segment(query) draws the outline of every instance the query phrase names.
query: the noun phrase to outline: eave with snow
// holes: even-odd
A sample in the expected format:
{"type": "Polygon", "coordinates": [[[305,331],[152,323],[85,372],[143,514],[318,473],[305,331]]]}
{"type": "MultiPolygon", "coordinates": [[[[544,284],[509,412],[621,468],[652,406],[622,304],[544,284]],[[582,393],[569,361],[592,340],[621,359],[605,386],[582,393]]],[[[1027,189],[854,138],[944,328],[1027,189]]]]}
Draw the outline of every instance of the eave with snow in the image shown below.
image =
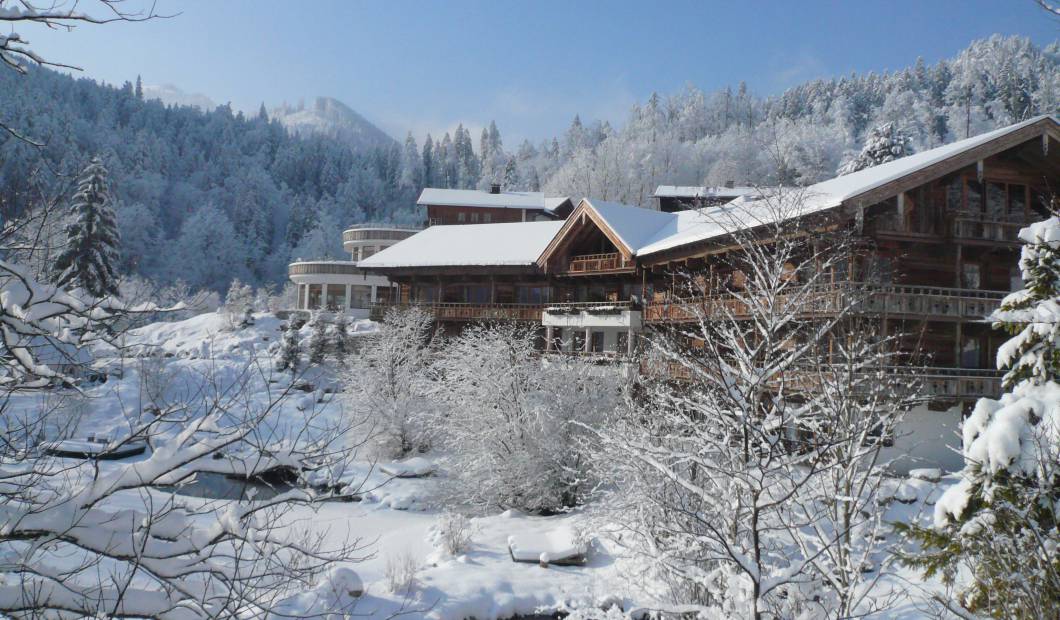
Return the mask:
{"type": "Polygon", "coordinates": [[[489,191],[465,189],[424,188],[416,204],[426,209],[427,225],[481,224],[496,223],[549,221],[566,217],[572,208],[571,199],[564,196],[550,197],[541,192],[507,191],[494,183],[489,191]]]}

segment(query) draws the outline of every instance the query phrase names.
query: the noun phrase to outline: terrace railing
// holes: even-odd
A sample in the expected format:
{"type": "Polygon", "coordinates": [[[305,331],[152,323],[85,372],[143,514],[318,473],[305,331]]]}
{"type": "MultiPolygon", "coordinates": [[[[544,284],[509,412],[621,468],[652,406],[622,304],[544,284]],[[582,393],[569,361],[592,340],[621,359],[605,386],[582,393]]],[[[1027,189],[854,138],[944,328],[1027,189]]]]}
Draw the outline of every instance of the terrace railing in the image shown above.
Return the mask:
{"type": "MultiPolygon", "coordinates": [[[[777,300],[777,312],[784,311],[784,304],[795,304],[794,312],[800,316],[830,316],[842,312],[863,315],[888,315],[897,318],[907,316],[950,319],[981,319],[996,310],[1008,292],[972,289],[897,285],[878,285],[859,283],[845,283],[832,286],[803,289],[782,294],[777,300]]],[[[651,303],[644,310],[644,320],[650,322],[688,322],[700,319],[746,318],[750,315],[749,302],[754,301],[728,292],[710,296],[695,298],[681,298],[651,303]]]]}
{"type": "Polygon", "coordinates": [[[388,309],[396,307],[402,308],[417,307],[433,314],[437,320],[458,321],[482,321],[499,320],[540,322],[544,306],[535,304],[490,304],[427,302],[399,303],[382,302],[373,304],[370,309],[370,317],[373,321],[382,319],[388,309]]]}
{"type": "Polygon", "coordinates": [[[567,268],[567,274],[587,274],[606,273],[628,271],[634,269],[634,263],[625,259],[621,253],[606,253],[602,254],[575,255],[570,257],[567,268]]]}

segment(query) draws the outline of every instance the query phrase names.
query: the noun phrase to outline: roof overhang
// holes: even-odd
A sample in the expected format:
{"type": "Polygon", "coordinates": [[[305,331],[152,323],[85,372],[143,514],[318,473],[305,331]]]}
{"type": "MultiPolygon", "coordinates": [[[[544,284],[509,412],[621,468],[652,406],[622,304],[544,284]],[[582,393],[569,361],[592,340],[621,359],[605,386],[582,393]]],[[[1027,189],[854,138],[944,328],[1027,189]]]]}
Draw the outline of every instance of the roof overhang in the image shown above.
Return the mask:
{"type": "Polygon", "coordinates": [[[633,260],[634,250],[628,247],[618,234],[614,231],[593,207],[588,199],[583,198],[567,218],[564,224],[543,251],[536,263],[539,268],[546,272],[549,260],[565,247],[571,236],[588,225],[593,225],[600,230],[619,251],[626,260],[633,260]]]}

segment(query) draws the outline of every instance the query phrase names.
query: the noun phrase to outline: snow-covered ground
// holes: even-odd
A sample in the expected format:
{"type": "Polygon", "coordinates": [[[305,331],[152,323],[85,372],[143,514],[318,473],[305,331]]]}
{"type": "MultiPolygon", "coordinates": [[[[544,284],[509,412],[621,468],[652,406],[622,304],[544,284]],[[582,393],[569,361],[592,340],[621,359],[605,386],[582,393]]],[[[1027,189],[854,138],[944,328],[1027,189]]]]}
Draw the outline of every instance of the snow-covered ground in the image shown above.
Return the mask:
{"type": "MultiPolygon", "coordinates": [[[[637,576],[636,560],[622,557],[616,544],[597,534],[603,522],[588,509],[545,517],[508,512],[470,516],[470,545],[455,556],[445,551],[438,528],[446,514],[439,492],[447,475],[444,457],[425,455],[436,471],[425,477],[396,477],[384,472],[381,464],[359,459],[335,475],[359,488],[361,502],[328,502],[315,507],[300,506],[287,513],[288,525],[320,533],[335,544],[359,538],[365,545],[363,560],[348,565],[362,579],[366,593],[357,600],[355,614],[383,618],[401,612],[417,617],[459,620],[472,617],[482,620],[576,608],[599,607],[618,602],[626,610],[640,606],[654,606],[653,594],[637,576]],[[534,545],[587,544],[587,562],[571,566],[513,561],[508,538],[518,537],[522,557],[541,557],[534,545]],[[403,565],[413,577],[409,585],[392,591],[391,584],[403,565]]],[[[209,377],[214,390],[246,381],[253,399],[264,405],[291,381],[290,375],[273,372],[269,350],[281,338],[281,321],[269,315],[257,315],[254,327],[229,329],[220,315],[211,313],[176,322],[152,324],[130,333],[124,357],[113,351],[99,351],[101,363],[114,373],[105,383],[88,386],[83,394],[64,404],[77,424],[46,439],[81,438],[90,433],[120,438],[148,405],[140,372],[147,370],[166,379],[158,388],[169,397],[188,397],[209,377]],[[136,356],[155,351],[153,358],[136,356]]],[[[268,420],[278,443],[311,414],[323,421],[342,419],[344,407],[335,365],[329,362],[310,370],[299,380],[313,385],[312,391],[294,391],[268,420]]],[[[932,505],[954,478],[946,477],[934,483],[934,472],[915,471],[916,478],[895,479],[888,495],[888,520],[931,522],[932,505]]],[[[892,611],[891,617],[922,617],[924,593],[908,584],[921,581],[907,570],[877,586],[909,594],[909,598],[892,611]]],[[[330,585],[323,578],[321,587],[291,600],[293,613],[319,604],[330,585]]],[[[34,408],[55,400],[54,395],[18,395],[19,407],[34,408]]],[[[145,496],[131,492],[120,497],[116,506],[142,504],[145,496]]],[[[376,327],[367,321],[351,325],[353,333],[367,333],[376,327]]],[[[125,461],[101,462],[102,469],[121,467],[125,461]]],[[[310,334],[303,328],[303,342],[310,334]]]]}

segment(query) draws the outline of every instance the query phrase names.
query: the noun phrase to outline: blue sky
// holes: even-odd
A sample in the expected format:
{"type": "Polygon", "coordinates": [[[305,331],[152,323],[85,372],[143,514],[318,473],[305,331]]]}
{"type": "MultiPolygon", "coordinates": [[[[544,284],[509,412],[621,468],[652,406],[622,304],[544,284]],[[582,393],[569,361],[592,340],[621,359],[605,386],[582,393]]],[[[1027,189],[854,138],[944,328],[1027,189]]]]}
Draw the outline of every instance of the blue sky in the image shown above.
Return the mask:
{"type": "Polygon", "coordinates": [[[19,30],[45,57],[82,66],[87,76],[118,84],[141,73],[146,84],[170,84],[248,110],[325,94],[340,99],[398,138],[411,128],[418,137],[429,130],[438,133],[463,122],[476,134],[481,125],[495,118],[509,148],[524,136],[535,140],[561,132],[575,114],[621,122],[630,106],[655,91],[672,94],[690,83],[709,91],[745,80],[753,92],[772,95],[806,79],[909,66],[921,55],[930,63],[951,56],[974,39],[995,33],[1024,35],[1043,45],[1060,37],[1060,24],[1027,0],[944,0],[728,2],[472,1],[206,0],[157,0],[160,13],[181,12],[175,18],[145,23],[79,27],[74,33],[19,30]]]}

